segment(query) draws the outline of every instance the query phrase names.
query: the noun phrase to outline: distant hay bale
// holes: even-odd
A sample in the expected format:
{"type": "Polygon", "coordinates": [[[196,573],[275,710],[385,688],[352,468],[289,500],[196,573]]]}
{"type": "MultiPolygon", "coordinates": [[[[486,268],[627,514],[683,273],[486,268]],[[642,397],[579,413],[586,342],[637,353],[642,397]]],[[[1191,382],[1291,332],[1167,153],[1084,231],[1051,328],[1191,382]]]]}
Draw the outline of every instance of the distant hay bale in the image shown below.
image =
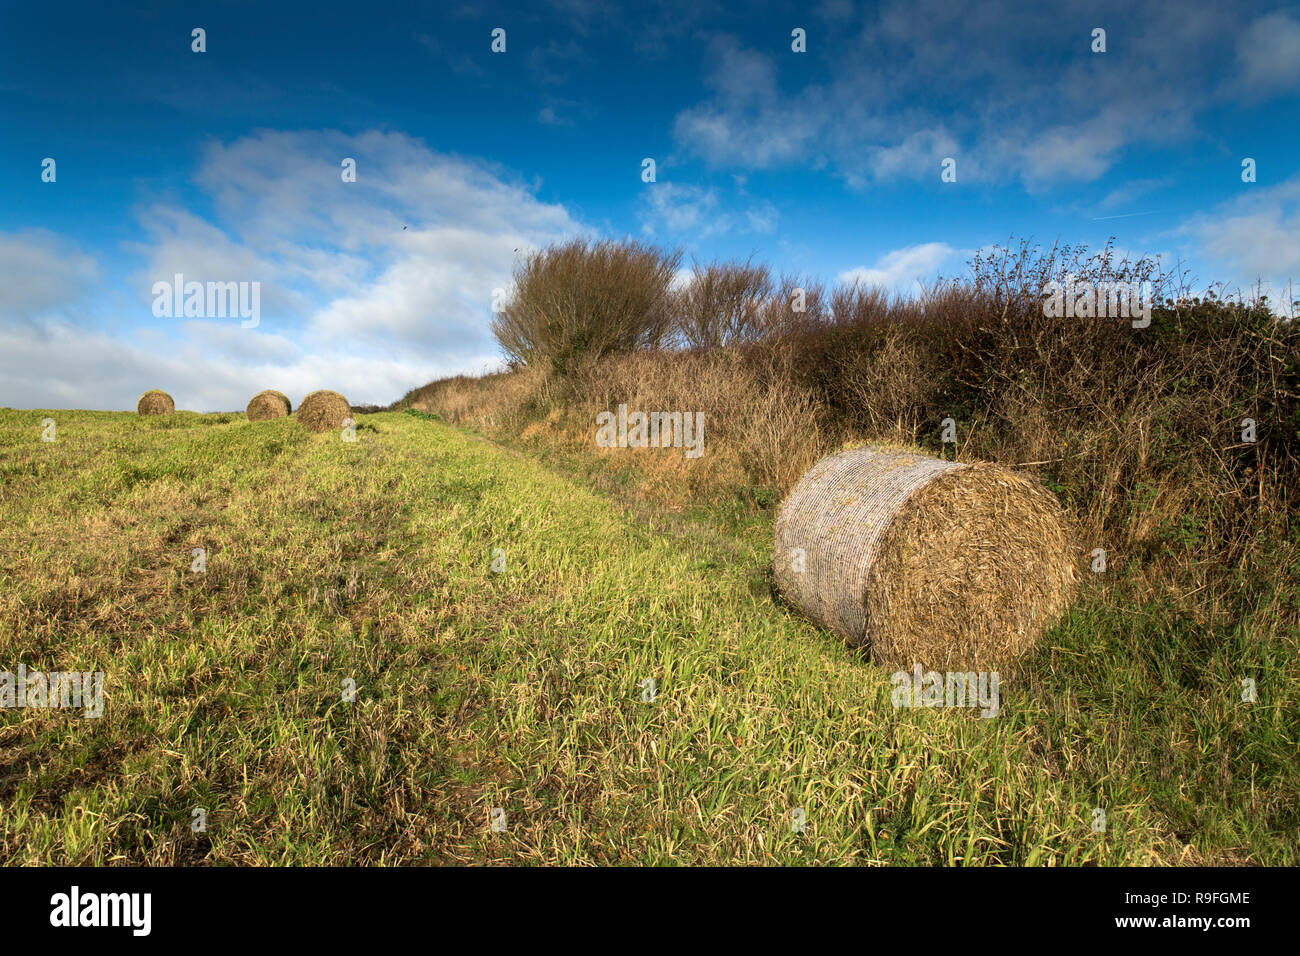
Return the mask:
{"type": "Polygon", "coordinates": [[[142,416],[149,415],[160,415],[171,414],[175,412],[175,403],[170,395],[160,389],[150,389],[142,394],[138,400],[137,409],[138,414],[142,416]]]}
{"type": "Polygon", "coordinates": [[[336,392],[328,390],[319,390],[311,393],[302,400],[297,413],[297,421],[310,430],[318,432],[341,428],[343,420],[352,417],[351,407],[345,397],[336,392]]]}
{"type": "Polygon", "coordinates": [[[1055,498],[1032,479],[989,465],[957,464],[897,449],[859,448],[825,457],[801,477],[780,506],[775,529],[774,572],[780,593],[812,619],[856,646],[864,646],[879,665],[909,670],[917,663],[927,670],[996,670],[1030,649],[1067,608],[1076,584],[1075,562],[1065,514],[1055,498]]]}
{"type": "Polygon", "coordinates": [[[258,393],[249,402],[246,411],[246,416],[249,421],[260,421],[288,416],[292,410],[291,403],[287,396],[278,391],[269,389],[258,393]]]}

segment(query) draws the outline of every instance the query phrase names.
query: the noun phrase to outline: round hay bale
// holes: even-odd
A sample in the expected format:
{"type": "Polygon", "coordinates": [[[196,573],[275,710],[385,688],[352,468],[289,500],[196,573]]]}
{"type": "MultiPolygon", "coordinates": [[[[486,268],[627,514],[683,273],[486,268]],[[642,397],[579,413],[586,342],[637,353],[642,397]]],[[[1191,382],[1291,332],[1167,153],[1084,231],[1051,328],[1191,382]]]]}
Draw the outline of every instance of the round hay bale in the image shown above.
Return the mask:
{"type": "Polygon", "coordinates": [[[311,393],[302,400],[297,413],[297,420],[310,430],[320,432],[341,428],[343,420],[351,417],[351,408],[345,397],[336,392],[328,390],[319,390],[311,393]]]}
{"type": "Polygon", "coordinates": [[[249,421],[259,421],[288,416],[292,410],[290,401],[287,396],[277,390],[265,390],[252,397],[246,409],[246,416],[249,421]]]}
{"type": "Polygon", "coordinates": [[[1075,562],[1066,517],[1057,500],[1035,480],[989,465],[959,464],[901,450],[874,447],[844,451],[822,459],[800,478],[780,506],[775,527],[774,573],[779,591],[809,617],[854,645],[865,647],[880,665],[908,670],[918,664],[927,670],[998,670],[1031,648],[1066,609],[1076,586],[1075,562]]]}
{"type": "Polygon", "coordinates": [[[142,416],[171,414],[175,412],[175,403],[170,395],[160,389],[150,389],[141,395],[137,404],[137,413],[142,416]]]}

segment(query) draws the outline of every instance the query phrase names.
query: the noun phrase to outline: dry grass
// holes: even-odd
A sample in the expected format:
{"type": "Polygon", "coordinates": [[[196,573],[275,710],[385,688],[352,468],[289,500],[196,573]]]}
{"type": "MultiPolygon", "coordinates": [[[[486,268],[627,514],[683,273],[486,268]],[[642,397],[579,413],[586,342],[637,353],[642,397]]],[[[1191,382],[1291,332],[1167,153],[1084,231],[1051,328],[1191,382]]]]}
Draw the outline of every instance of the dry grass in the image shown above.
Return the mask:
{"type": "Polygon", "coordinates": [[[925,670],[1008,670],[1014,660],[1030,650],[1063,613],[1074,590],[1076,559],[1059,504],[1034,481],[996,468],[955,464],[897,449],[875,447],[847,450],[822,460],[800,479],[782,504],[775,523],[774,572],[779,589],[796,606],[852,644],[864,646],[879,665],[907,670],[918,664],[925,670]]]}
{"type": "Polygon", "coordinates": [[[311,431],[322,432],[341,428],[343,421],[352,417],[351,408],[346,398],[337,392],[326,390],[318,390],[307,395],[300,404],[297,414],[297,421],[311,431]]]}
{"type": "Polygon", "coordinates": [[[172,415],[175,411],[175,403],[170,395],[160,389],[152,389],[143,393],[140,397],[137,404],[137,413],[142,416],[155,415],[172,415]]]}
{"type": "Polygon", "coordinates": [[[292,410],[291,403],[287,396],[277,390],[264,390],[256,395],[250,400],[246,409],[246,416],[249,421],[262,421],[286,416],[290,414],[292,410]]]}
{"type": "Polygon", "coordinates": [[[938,670],[1011,671],[1014,663],[1037,645],[1046,631],[1061,619],[1078,588],[1077,566],[1081,563],[1059,503],[1035,481],[996,468],[978,465],[945,473],[923,487],[889,525],[877,560],[865,580],[866,631],[872,658],[884,664],[938,670]]]}
{"type": "Polygon", "coordinates": [[[490,430],[519,422],[526,411],[545,404],[551,379],[549,369],[524,367],[509,373],[494,373],[480,377],[458,376],[438,381],[411,392],[399,404],[425,413],[436,413],[450,422],[490,430]]]}

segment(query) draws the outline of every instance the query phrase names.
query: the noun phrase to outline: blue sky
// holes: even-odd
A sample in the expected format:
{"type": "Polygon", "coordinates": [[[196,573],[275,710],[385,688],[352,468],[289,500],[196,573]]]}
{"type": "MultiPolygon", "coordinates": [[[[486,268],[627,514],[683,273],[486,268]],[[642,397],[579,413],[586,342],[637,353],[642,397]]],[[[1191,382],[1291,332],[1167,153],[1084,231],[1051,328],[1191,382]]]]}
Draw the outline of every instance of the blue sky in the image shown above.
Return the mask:
{"type": "Polygon", "coordinates": [[[165,387],[184,409],[237,409],[265,386],[291,394],[332,386],[356,402],[386,402],[437,376],[492,367],[499,359],[488,328],[493,290],[506,287],[516,254],[573,235],[639,238],[682,248],[688,258],[754,257],[779,270],[877,282],[907,293],[920,281],[963,274],[972,251],[1015,238],[1103,244],[1185,265],[1198,282],[1247,287],[1262,279],[1278,297],[1300,272],[1300,5],[1189,2],[1024,4],[930,2],[713,5],[706,0],[658,5],[536,0],[527,4],[68,3],[0,5],[0,406],[129,408],[145,387],[165,387]],[[188,281],[260,282],[259,325],[245,329],[236,317],[155,317],[153,286],[179,273],[188,281]],[[356,182],[343,183],[339,164],[356,159],[356,182]],[[191,50],[193,28],[206,30],[206,53],[191,50]],[[1256,183],[1241,181],[1244,158],[1256,160],[1256,183]],[[956,182],[941,182],[943,159],[955,160],[956,182]],[[493,29],[505,29],[505,53],[491,51],[493,29]],[[642,181],[643,159],[656,160],[656,182],[642,181]],[[1092,52],[1094,28],[1105,29],[1106,52],[1092,52]],[[806,33],[806,53],[791,49],[796,27],[806,33]],[[55,181],[42,181],[43,159],[55,159],[55,181]]]}

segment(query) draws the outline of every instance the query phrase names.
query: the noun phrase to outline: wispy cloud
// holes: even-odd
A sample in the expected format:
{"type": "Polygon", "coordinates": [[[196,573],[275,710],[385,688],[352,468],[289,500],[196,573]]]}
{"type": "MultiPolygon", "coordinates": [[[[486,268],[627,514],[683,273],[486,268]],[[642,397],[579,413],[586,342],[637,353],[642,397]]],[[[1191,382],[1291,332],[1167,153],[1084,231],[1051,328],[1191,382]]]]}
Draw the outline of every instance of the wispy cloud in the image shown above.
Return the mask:
{"type": "Polygon", "coordinates": [[[944,266],[950,266],[965,258],[969,254],[942,242],[930,242],[894,250],[880,257],[873,265],[856,267],[839,273],[839,280],[847,284],[857,283],[868,286],[877,286],[906,295],[916,292],[925,284],[934,280],[944,266]]]}
{"type": "Polygon", "coordinates": [[[700,186],[688,183],[658,182],[646,185],[646,191],[641,201],[640,219],[643,233],[648,237],[686,238],[694,242],[733,232],[772,233],[777,227],[780,212],[770,201],[745,199],[743,190],[737,190],[737,199],[724,201],[717,188],[700,186]]]}
{"type": "Polygon", "coordinates": [[[48,230],[27,230],[14,234],[0,234],[0,287],[5,291],[0,305],[0,318],[29,321],[70,315],[71,310],[83,305],[101,271],[97,261],[73,243],[48,230]]]}
{"type": "Polygon", "coordinates": [[[826,69],[810,70],[799,53],[750,48],[734,37],[720,36],[708,50],[707,97],[677,113],[674,130],[680,148],[716,166],[763,170],[792,164],[826,165],[855,187],[903,179],[938,179],[942,158],[952,156],[964,181],[1001,182],[1018,179],[1035,189],[1099,179],[1134,145],[1164,146],[1196,135],[1196,117],[1218,94],[1222,76],[1233,73],[1234,37],[1261,50],[1243,54],[1251,84],[1273,87],[1293,81],[1291,21],[1285,15],[1249,25],[1238,12],[1224,8],[1071,2],[1046,9],[1004,2],[984,6],[977,17],[942,0],[891,0],[848,17],[844,3],[824,6],[825,27],[809,23],[808,43],[826,69]],[[1092,26],[1107,28],[1107,52],[1090,52],[1092,26]]]}
{"type": "Polygon", "coordinates": [[[1272,187],[1245,187],[1249,192],[1208,212],[1191,217],[1179,227],[1178,232],[1195,240],[1199,257],[1215,269],[1214,277],[1234,284],[1237,289],[1247,293],[1260,284],[1276,307],[1291,315],[1291,304],[1287,297],[1289,293],[1300,297],[1300,174],[1272,187]]]}

